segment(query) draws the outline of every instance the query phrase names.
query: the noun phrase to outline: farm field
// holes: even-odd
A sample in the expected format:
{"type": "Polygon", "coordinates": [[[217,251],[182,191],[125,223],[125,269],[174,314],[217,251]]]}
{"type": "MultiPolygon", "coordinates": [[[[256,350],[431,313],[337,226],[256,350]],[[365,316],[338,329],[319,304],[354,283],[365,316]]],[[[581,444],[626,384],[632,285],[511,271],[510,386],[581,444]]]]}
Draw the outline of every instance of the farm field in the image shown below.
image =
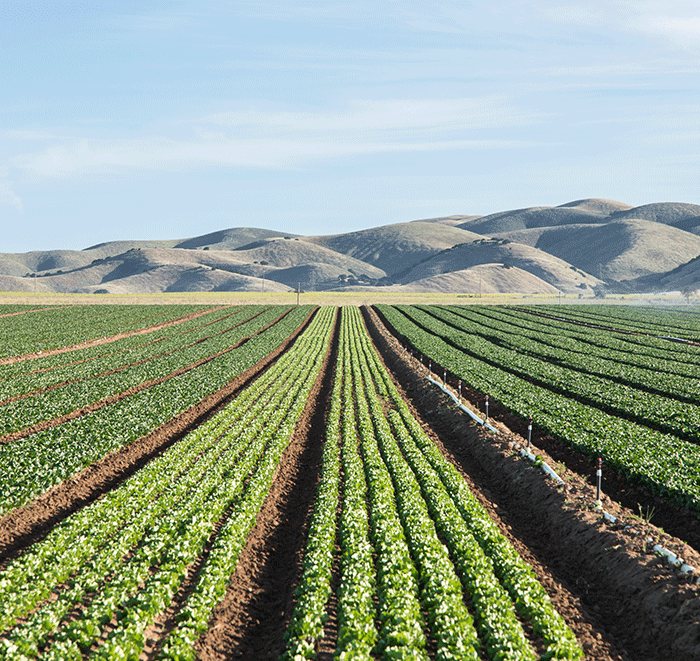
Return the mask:
{"type": "Polygon", "coordinates": [[[694,659],[700,654],[700,491],[697,461],[697,329],[689,312],[649,311],[648,327],[640,310],[599,307],[496,306],[378,305],[374,307],[248,305],[26,306],[0,306],[0,329],[8,347],[0,366],[0,659],[530,659],[694,659]],[[478,414],[488,393],[493,432],[464,413],[429,377],[428,360],[433,379],[454,390],[478,414]],[[594,505],[594,458],[605,459],[603,511],[594,505]],[[519,453],[529,414],[535,418],[534,464],[519,453]],[[683,557],[684,572],[653,549],[657,543],[683,557]],[[561,485],[538,469],[544,459],[562,478],[561,485]]]}

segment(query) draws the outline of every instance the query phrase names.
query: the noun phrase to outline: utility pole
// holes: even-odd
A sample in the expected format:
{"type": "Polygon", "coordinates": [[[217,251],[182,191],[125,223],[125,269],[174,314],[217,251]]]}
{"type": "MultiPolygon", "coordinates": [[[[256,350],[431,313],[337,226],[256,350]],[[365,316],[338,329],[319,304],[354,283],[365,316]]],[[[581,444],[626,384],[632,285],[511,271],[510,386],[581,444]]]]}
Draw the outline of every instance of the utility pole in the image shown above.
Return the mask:
{"type": "Polygon", "coordinates": [[[297,296],[297,306],[299,306],[300,302],[300,283],[298,283],[297,296]]]}

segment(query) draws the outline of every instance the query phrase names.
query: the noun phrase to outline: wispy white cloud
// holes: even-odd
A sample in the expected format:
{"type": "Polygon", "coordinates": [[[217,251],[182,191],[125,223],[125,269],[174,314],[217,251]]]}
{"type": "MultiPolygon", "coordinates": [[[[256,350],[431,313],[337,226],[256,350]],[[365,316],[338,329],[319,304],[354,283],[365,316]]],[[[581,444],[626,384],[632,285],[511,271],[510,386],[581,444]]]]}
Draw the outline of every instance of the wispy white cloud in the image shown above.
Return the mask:
{"type": "Polygon", "coordinates": [[[112,141],[93,141],[83,140],[71,144],[51,147],[37,153],[24,154],[11,159],[12,166],[35,178],[56,178],[91,175],[115,175],[140,171],[169,172],[208,167],[222,167],[276,169],[297,169],[315,161],[384,153],[428,152],[456,150],[515,149],[535,145],[528,141],[493,139],[420,141],[416,142],[358,141],[351,143],[319,141],[289,141],[269,139],[243,140],[206,138],[198,141],[188,141],[159,137],[112,141]]]}
{"type": "Polygon", "coordinates": [[[6,205],[11,207],[22,213],[23,211],[23,204],[21,198],[13,191],[9,182],[8,181],[0,180],[0,205],[6,205]]]}
{"type": "Polygon", "coordinates": [[[481,135],[484,129],[507,128],[541,121],[543,117],[509,105],[502,99],[488,97],[481,99],[413,100],[362,100],[351,103],[348,108],[337,111],[314,112],[264,110],[246,110],[209,114],[188,125],[193,137],[184,139],[167,136],[141,136],[125,139],[73,139],[50,145],[40,151],[19,154],[9,159],[9,164],[31,177],[48,178],[90,174],[116,174],[131,171],[181,171],[190,168],[223,167],[278,169],[295,169],[320,160],[349,158],[368,154],[523,148],[533,142],[481,135]]]}
{"type": "Polygon", "coordinates": [[[695,0],[581,0],[567,1],[553,0],[533,2],[529,1],[518,4],[525,5],[535,14],[555,22],[581,25],[591,28],[602,28],[660,38],[675,47],[696,50],[700,48],[700,4],[695,0]]]}
{"type": "Polygon", "coordinates": [[[200,118],[202,123],[237,129],[244,129],[254,132],[282,131],[309,134],[327,133],[344,134],[349,138],[358,132],[390,132],[411,131],[415,135],[438,132],[521,126],[534,123],[542,119],[543,115],[522,109],[508,103],[506,99],[494,96],[481,98],[358,100],[352,101],[347,109],[323,112],[248,110],[211,114],[200,118]]]}

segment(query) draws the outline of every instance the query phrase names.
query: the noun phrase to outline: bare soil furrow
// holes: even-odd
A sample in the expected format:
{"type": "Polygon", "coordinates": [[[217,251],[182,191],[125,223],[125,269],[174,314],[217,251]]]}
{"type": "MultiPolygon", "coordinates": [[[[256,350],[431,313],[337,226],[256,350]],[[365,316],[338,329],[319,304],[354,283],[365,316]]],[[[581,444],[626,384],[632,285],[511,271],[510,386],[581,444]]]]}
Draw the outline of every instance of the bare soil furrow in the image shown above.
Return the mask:
{"type": "Polygon", "coordinates": [[[214,308],[210,308],[191,313],[180,318],[152,326],[132,331],[112,335],[104,338],[91,340],[66,347],[42,351],[41,353],[22,354],[23,355],[0,358],[0,365],[14,363],[59,354],[66,353],[97,344],[107,344],[129,336],[145,334],[191,320],[219,309],[225,306],[221,306],[214,308]]]}
{"type": "Polygon", "coordinates": [[[284,453],[273,484],[241,556],[225,597],[212,616],[209,630],[203,635],[198,647],[198,658],[207,661],[230,659],[262,660],[277,659],[284,649],[284,635],[294,602],[294,589],[300,575],[310,516],[313,508],[320,471],[326,419],[330,402],[333,368],[337,351],[339,321],[338,317],[330,348],[291,441],[284,453]]]}
{"type": "Polygon", "coordinates": [[[313,315],[313,311],[296,332],[268,356],[195,405],[134,442],[107,456],[66,481],[54,487],[27,505],[13,510],[0,519],[0,560],[17,553],[27,546],[42,538],[59,521],[108,492],[222,408],[269,367],[294,341],[308,325],[313,315]]]}
{"type": "Polygon", "coordinates": [[[588,658],[605,659],[688,660],[700,658],[700,588],[694,581],[698,576],[682,574],[656,555],[644,540],[649,536],[683,556],[690,564],[700,567],[700,556],[678,539],[671,537],[604,496],[603,507],[618,518],[618,525],[608,524],[593,506],[595,491],[585,476],[556,463],[545,451],[536,451],[564,477],[565,487],[558,487],[535,466],[521,458],[514,445],[525,445],[525,439],[491,418],[500,433],[493,435],[459,411],[451,400],[420,373],[370,309],[362,309],[374,341],[426,431],[460,471],[504,533],[534,569],[556,607],[579,638],[588,658]]]}

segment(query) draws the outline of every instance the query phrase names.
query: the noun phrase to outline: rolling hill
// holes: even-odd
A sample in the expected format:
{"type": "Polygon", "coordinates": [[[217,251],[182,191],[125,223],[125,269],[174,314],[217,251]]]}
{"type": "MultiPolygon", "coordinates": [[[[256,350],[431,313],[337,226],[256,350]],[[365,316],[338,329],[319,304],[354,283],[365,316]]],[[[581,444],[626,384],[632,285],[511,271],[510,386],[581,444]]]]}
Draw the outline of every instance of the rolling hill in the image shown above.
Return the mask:
{"type": "Polygon", "coordinates": [[[79,251],[55,250],[0,254],[0,291],[125,293],[205,291],[291,291],[300,287],[306,290],[375,290],[474,293],[479,291],[517,293],[589,292],[596,290],[646,291],[700,285],[700,205],[677,203],[656,203],[636,207],[609,200],[588,197],[555,207],[528,207],[481,216],[460,214],[381,226],[349,233],[318,236],[300,236],[266,229],[245,227],[231,228],[187,238],[104,242],[79,251]]]}
{"type": "Polygon", "coordinates": [[[309,237],[304,240],[324,246],[340,253],[354,257],[383,270],[388,275],[393,275],[406,270],[422,260],[460,243],[478,238],[475,234],[445,224],[419,221],[384,226],[340,235],[309,237]]]}
{"type": "Polygon", "coordinates": [[[630,219],[594,225],[574,225],[562,227],[548,227],[503,233],[496,236],[533,247],[555,256],[582,270],[608,280],[627,280],[655,273],[661,273],[674,269],[700,254],[700,237],[688,233],[674,227],[646,220],[630,219]]]}
{"type": "MultiPolygon", "coordinates": [[[[482,238],[469,243],[461,244],[423,261],[402,276],[402,284],[413,283],[440,275],[468,270],[478,266],[495,265],[504,270],[515,268],[530,274],[557,290],[571,291],[591,289],[602,283],[593,276],[577,269],[570,264],[545,252],[520,243],[511,242],[507,239],[482,238]]],[[[517,288],[509,291],[519,291],[517,288]]]]}

